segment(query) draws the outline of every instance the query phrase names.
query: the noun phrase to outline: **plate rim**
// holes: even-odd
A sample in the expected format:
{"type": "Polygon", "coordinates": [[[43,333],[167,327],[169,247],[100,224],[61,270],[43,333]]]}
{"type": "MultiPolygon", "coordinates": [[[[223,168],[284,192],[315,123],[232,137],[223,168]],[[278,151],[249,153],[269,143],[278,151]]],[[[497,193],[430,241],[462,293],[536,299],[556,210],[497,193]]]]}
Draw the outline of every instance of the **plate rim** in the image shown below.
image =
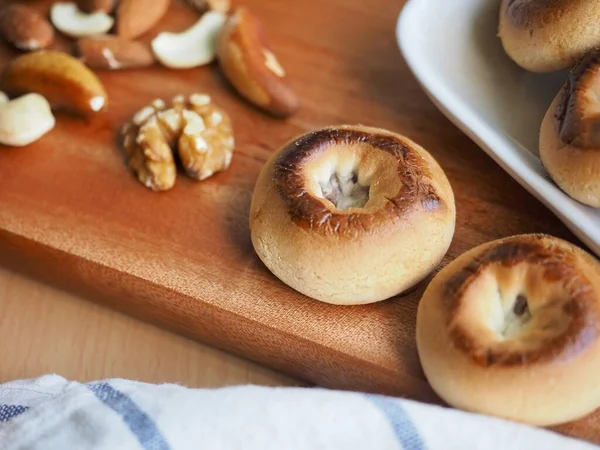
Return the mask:
{"type": "MultiPolygon", "coordinates": [[[[408,0],[399,15],[396,25],[396,38],[397,44],[410,70],[426,94],[439,110],[456,126],[473,141],[505,171],[532,195],[547,207],[556,216],[586,245],[598,256],[600,256],[600,233],[596,232],[599,236],[594,236],[595,220],[579,209],[588,208],[571,198],[549,179],[517,161],[519,151],[515,148],[518,144],[512,141],[508,136],[496,131],[475,113],[470,106],[453,91],[435,78],[425,67],[419,54],[410,43],[408,32],[410,25],[405,25],[411,21],[416,20],[417,8],[423,0],[408,0]]],[[[530,155],[531,150],[523,149],[530,155]]]]}

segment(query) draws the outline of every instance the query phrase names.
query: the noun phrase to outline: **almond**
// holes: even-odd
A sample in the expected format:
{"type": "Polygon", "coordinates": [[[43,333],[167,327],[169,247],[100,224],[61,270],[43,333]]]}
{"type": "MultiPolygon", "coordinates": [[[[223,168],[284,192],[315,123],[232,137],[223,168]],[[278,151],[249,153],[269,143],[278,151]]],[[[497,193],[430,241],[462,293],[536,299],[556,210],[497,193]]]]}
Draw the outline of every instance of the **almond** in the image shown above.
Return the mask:
{"type": "Polygon", "coordinates": [[[221,69],[228,80],[241,95],[253,104],[272,115],[280,117],[286,117],[295,113],[300,108],[300,102],[297,96],[288,83],[285,71],[273,53],[266,44],[262,27],[257,17],[244,7],[239,7],[229,18],[221,30],[217,46],[217,55],[221,69]]]}
{"type": "Polygon", "coordinates": [[[101,110],[106,106],[107,95],[103,86],[95,74],[80,61],[74,57],[62,52],[51,50],[43,50],[23,55],[11,61],[0,78],[0,87],[10,95],[19,95],[31,92],[38,93],[47,99],[53,108],[66,110],[78,114],[87,115],[101,110]]]}
{"type": "Polygon", "coordinates": [[[80,39],[77,43],[77,53],[81,61],[90,68],[97,70],[112,70],[129,69],[147,67],[153,65],[155,60],[152,53],[148,47],[141,42],[128,40],[115,36],[99,36],[80,39]]]}
{"type": "Polygon", "coordinates": [[[80,10],[86,13],[102,12],[107,13],[111,13],[116,3],[116,0],[79,0],[76,2],[80,10]]]}
{"type": "Polygon", "coordinates": [[[117,8],[116,15],[116,34],[124,38],[133,39],[145,33],[157,24],[167,11],[170,4],[170,0],[121,0],[117,8]]]}
{"type": "Polygon", "coordinates": [[[12,4],[3,8],[0,12],[0,35],[18,49],[28,51],[42,49],[47,47],[54,41],[54,31],[52,26],[47,19],[28,6],[16,4],[12,4]]]}

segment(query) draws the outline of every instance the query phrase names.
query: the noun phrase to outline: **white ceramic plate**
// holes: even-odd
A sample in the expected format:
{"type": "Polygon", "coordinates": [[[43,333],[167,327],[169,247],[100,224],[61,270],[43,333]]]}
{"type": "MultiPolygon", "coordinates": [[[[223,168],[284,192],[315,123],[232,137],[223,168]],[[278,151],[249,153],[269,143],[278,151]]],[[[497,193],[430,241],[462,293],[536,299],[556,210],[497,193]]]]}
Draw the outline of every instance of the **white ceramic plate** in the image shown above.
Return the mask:
{"type": "Polygon", "coordinates": [[[520,69],[506,55],[497,36],[499,0],[409,0],[398,20],[397,37],[400,48],[410,68],[427,94],[442,112],[485,151],[516,180],[549,208],[593,251],[600,256],[600,211],[583,205],[567,196],[551,181],[537,157],[538,137],[542,118],[566,77],[566,73],[544,74],[533,74],[520,69]]]}

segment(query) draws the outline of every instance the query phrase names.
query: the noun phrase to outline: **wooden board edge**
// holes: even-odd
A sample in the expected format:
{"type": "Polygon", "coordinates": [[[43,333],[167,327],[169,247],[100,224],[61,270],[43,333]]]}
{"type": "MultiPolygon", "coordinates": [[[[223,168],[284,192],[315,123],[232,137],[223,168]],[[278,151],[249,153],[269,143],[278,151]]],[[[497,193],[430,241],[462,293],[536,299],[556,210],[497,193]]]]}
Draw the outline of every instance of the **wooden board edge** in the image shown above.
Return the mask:
{"type": "Polygon", "coordinates": [[[249,319],[156,284],[28,239],[5,230],[0,230],[0,265],[51,286],[82,297],[88,300],[184,336],[321,387],[397,396],[430,403],[439,403],[439,400],[425,381],[391,371],[320,344],[249,319]],[[169,298],[171,306],[195,303],[193,308],[187,308],[183,311],[164,311],[164,298],[169,298]]]}

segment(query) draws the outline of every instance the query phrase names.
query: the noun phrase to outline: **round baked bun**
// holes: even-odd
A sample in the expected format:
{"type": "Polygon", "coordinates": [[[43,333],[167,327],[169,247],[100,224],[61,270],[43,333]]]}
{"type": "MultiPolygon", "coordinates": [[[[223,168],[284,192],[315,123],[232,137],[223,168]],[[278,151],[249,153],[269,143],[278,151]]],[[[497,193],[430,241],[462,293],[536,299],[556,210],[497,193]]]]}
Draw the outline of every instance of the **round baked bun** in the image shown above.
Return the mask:
{"type": "Polygon", "coordinates": [[[524,69],[534,72],[550,72],[570,68],[589,51],[600,45],[600,3],[596,1],[583,0],[502,0],[499,21],[499,37],[508,56],[524,69]]]}
{"type": "Polygon", "coordinates": [[[366,304],[384,300],[401,293],[419,282],[437,266],[449,247],[455,229],[455,208],[453,192],[445,174],[430,154],[409,139],[385,130],[360,126],[335,126],[314,131],[293,139],[271,157],[262,169],[254,190],[250,214],[251,239],[257,254],[271,272],[290,287],[311,298],[328,303],[342,305],[366,304]]]}
{"type": "Polygon", "coordinates": [[[557,185],[568,195],[582,203],[593,207],[600,208],[600,53],[596,51],[586,56],[571,72],[567,81],[549,107],[541,125],[539,147],[540,157],[543,165],[557,185]]]}
{"type": "Polygon", "coordinates": [[[584,251],[565,241],[547,235],[519,235],[485,244],[468,251],[442,269],[429,284],[419,304],[416,329],[416,339],[419,356],[428,381],[440,397],[452,406],[473,412],[495,416],[539,426],[555,425],[580,418],[600,406],[600,282],[600,263],[584,251]]]}

